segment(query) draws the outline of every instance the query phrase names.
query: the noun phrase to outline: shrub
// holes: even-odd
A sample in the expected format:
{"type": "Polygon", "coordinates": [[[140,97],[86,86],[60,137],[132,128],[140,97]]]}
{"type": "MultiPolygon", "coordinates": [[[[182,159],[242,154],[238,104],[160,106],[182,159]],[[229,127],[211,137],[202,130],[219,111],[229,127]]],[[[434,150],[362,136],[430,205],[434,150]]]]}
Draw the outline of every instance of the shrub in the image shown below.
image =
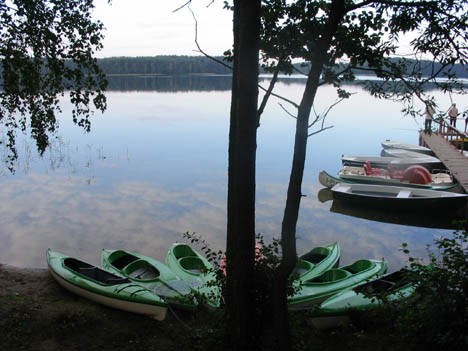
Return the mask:
{"type": "Polygon", "coordinates": [[[452,237],[445,237],[435,240],[436,250],[428,246],[429,264],[425,264],[422,260],[411,257],[407,244],[403,244],[403,251],[408,255],[409,267],[409,277],[417,286],[415,298],[409,300],[396,306],[391,306],[394,321],[393,328],[397,335],[406,341],[408,346],[414,349],[424,349],[431,348],[458,350],[467,350],[468,344],[468,232],[464,230],[455,232],[452,237]]]}

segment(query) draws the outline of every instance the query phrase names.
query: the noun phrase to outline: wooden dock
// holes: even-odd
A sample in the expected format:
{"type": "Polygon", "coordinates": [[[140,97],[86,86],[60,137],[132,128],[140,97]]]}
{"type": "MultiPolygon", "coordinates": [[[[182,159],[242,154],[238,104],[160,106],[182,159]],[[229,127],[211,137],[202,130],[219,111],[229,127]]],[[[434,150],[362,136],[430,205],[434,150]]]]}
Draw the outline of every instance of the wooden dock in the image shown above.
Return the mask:
{"type": "Polygon", "coordinates": [[[420,132],[420,144],[429,148],[433,151],[437,158],[441,160],[449,171],[453,174],[454,178],[459,182],[465,192],[468,193],[468,157],[467,157],[441,135],[433,133],[431,134],[427,134],[423,132],[420,132]]]}

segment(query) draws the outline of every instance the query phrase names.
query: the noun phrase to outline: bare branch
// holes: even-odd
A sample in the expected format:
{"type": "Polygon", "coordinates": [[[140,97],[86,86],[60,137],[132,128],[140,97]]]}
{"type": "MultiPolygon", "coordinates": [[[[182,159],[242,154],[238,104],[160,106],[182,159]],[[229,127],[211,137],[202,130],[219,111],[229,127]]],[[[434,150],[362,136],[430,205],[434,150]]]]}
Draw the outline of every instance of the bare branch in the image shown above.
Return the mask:
{"type": "Polygon", "coordinates": [[[291,117],[295,119],[297,119],[297,116],[288,111],[281,103],[278,103],[279,105],[286,113],[287,114],[291,117]]]}
{"type": "MultiPolygon", "coordinates": [[[[287,102],[292,105],[296,108],[300,107],[299,106],[298,104],[293,101],[272,92],[271,91],[271,96],[273,96],[286,102],[287,102]]],[[[266,92],[268,90],[266,89],[260,85],[259,84],[259,88],[264,91],[266,92]]]]}
{"type": "Polygon", "coordinates": [[[300,70],[296,67],[293,65],[293,70],[297,72],[302,75],[307,76],[308,74],[300,70]]]}
{"type": "MultiPolygon", "coordinates": [[[[194,40],[199,52],[201,53],[212,60],[230,69],[232,69],[232,67],[224,62],[208,54],[202,50],[198,42],[198,22],[194,13],[192,9],[191,9],[189,5],[187,8],[191,13],[195,23],[195,38],[194,40]]],[[[188,1],[190,2],[192,0],[188,1]]]]}
{"type": "Polygon", "coordinates": [[[174,13],[178,11],[187,6],[189,7],[190,3],[191,5],[192,0],[188,0],[188,1],[179,7],[172,11],[174,13]]]}
{"type": "Polygon", "coordinates": [[[330,126],[326,127],[323,127],[319,130],[316,131],[309,134],[308,133],[308,137],[310,137],[317,134],[329,129],[333,128],[335,126],[330,126]]]}
{"type": "Polygon", "coordinates": [[[333,103],[334,104],[329,105],[325,111],[321,114],[316,114],[316,117],[314,121],[309,124],[308,128],[312,127],[312,126],[320,120],[322,120],[322,125],[323,127],[323,123],[331,110],[345,99],[346,98],[341,98],[337,100],[333,103]]]}
{"type": "Polygon", "coordinates": [[[266,93],[263,98],[257,113],[257,128],[260,124],[260,118],[265,108],[269,98],[271,95],[278,78],[279,70],[279,65],[277,65],[275,70],[266,93]]]}

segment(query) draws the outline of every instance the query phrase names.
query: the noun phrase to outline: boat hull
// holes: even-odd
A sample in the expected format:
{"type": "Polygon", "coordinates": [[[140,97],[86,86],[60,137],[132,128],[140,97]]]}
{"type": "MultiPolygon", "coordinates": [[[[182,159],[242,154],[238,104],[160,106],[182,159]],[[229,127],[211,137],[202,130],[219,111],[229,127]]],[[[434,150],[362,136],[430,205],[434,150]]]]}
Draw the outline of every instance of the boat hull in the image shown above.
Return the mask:
{"type": "Polygon", "coordinates": [[[444,212],[457,210],[466,207],[467,203],[467,195],[458,193],[403,187],[368,184],[351,184],[339,183],[330,188],[334,199],[344,201],[363,206],[369,206],[397,210],[402,210],[414,212],[425,211],[431,211],[444,212]]]}
{"type": "Polygon", "coordinates": [[[320,304],[317,309],[311,312],[313,316],[334,316],[348,313],[352,311],[364,311],[378,308],[383,302],[377,295],[383,293],[388,294],[386,298],[390,301],[401,301],[413,295],[415,291],[416,286],[404,278],[404,270],[400,270],[380,277],[354,288],[340,292],[332,296],[320,304]]]}
{"type": "Polygon", "coordinates": [[[300,256],[293,272],[298,278],[299,280],[304,281],[308,280],[320,275],[326,271],[337,266],[339,264],[340,254],[340,248],[337,242],[335,242],[329,245],[316,247],[304,254],[300,256]]]}
{"type": "Polygon", "coordinates": [[[426,154],[419,153],[419,152],[402,149],[394,148],[386,148],[388,149],[383,149],[381,152],[381,156],[387,157],[408,158],[427,158],[427,160],[432,160],[436,163],[438,159],[436,157],[426,154]]]}
{"type": "Polygon", "coordinates": [[[216,273],[211,263],[202,255],[187,244],[181,243],[174,243],[169,249],[166,255],[166,263],[172,271],[189,285],[196,296],[201,298],[201,301],[209,307],[216,308],[220,306],[221,292],[217,279],[216,273]]]}
{"type": "MultiPolygon", "coordinates": [[[[334,176],[323,170],[319,174],[319,182],[324,186],[330,188],[339,183],[345,183],[356,184],[354,183],[369,184],[384,185],[403,186],[413,188],[456,192],[460,192],[461,188],[458,182],[450,182],[438,181],[428,184],[418,184],[382,176],[369,176],[362,173],[361,174],[351,173],[347,175],[340,175],[334,176]]],[[[358,169],[362,167],[354,167],[358,169]]],[[[450,178],[450,175],[446,174],[450,178]]],[[[436,178],[439,175],[435,175],[436,178]]]]}
{"type": "Polygon", "coordinates": [[[321,303],[329,297],[340,291],[362,284],[371,279],[385,273],[387,269],[387,263],[383,260],[359,260],[350,265],[329,270],[321,275],[300,283],[298,291],[288,299],[288,306],[289,310],[307,310],[321,303]]]}
{"type": "Polygon", "coordinates": [[[422,155],[422,157],[403,158],[397,157],[381,157],[353,156],[342,156],[342,164],[350,166],[363,167],[364,163],[368,161],[373,167],[380,168],[388,168],[389,165],[395,168],[400,169],[406,168],[413,165],[420,165],[426,168],[430,171],[438,169],[445,169],[443,162],[438,159],[434,157],[422,155]]]}
{"type": "Polygon", "coordinates": [[[86,263],[49,249],[47,252],[47,261],[49,270],[53,278],[63,287],[67,290],[73,293],[109,307],[134,313],[149,315],[158,320],[164,320],[167,312],[167,305],[160,297],[149,290],[126,279],[86,263]]]}
{"type": "Polygon", "coordinates": [[[426,147],[422,146],[404,143],[393,141],[387,140],[381,143],[381,144],[384,149],[400,149],[415,152],[426,155],[433,156],[434,154],[432,150],[426,147]]]}
{"type": "Polygon", "coordinates": [[[197,302],[191,294],[191,288],[180,278],[165,264],[153,258],[134,252],[130,252],[123,250],[103,249],[101,253],[101,266],[105,269],[139,284],[152,291],[156,294],[161,297],[170,305],[176,308],[188,310],[194,310],[197,306],[197,302]]]}

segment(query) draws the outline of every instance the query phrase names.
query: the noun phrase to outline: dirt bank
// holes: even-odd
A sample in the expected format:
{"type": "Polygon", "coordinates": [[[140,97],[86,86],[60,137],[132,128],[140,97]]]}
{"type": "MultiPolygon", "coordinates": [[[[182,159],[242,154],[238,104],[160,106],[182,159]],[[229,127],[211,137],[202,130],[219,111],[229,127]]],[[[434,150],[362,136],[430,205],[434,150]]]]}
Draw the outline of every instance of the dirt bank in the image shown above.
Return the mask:
{"type": "MultiPolygon", "coordinates": [[[[114,310],[101,306],[67,292],[55,282],[46,269],[20,269],[0,264],[0,350],[55,350],[159,350],[174,350],[175,346],[174,340],[182,341],[179,350],[185,349],[184,340],[176,337],[181,330],[181,323],[171,315],[162,323],[147,317],[114,310]]],[[[187,328],[190,328],[191,316],[181,315],[187,328]]]]}
{"type": "MultiPolygon", "coordinates": [[[[193,313],[178,311],[171,311],[165,321],[161,322],[147,317],[110,309],[69,293],[56,283],[46,269],[20,269],[0,264],[0,350],[68,351],[89,350],[135,351],[154,350],[162,351],[207,350],[220,350],[221,330],[222,325],[219,313],[200,311],[193,313]]],[[[293,337],[298,350],[307,350],[311,349],[335,351],[372,350],[393,350],[397,342],[384,332],[379,333],[374,327],[366,331],[361,328],[353,327],[325,332],[314,330],[304,317],[298,328],[293,329],[293,337]]],[[[406,349],[400,345],[399,350],[406,349]]]]}

